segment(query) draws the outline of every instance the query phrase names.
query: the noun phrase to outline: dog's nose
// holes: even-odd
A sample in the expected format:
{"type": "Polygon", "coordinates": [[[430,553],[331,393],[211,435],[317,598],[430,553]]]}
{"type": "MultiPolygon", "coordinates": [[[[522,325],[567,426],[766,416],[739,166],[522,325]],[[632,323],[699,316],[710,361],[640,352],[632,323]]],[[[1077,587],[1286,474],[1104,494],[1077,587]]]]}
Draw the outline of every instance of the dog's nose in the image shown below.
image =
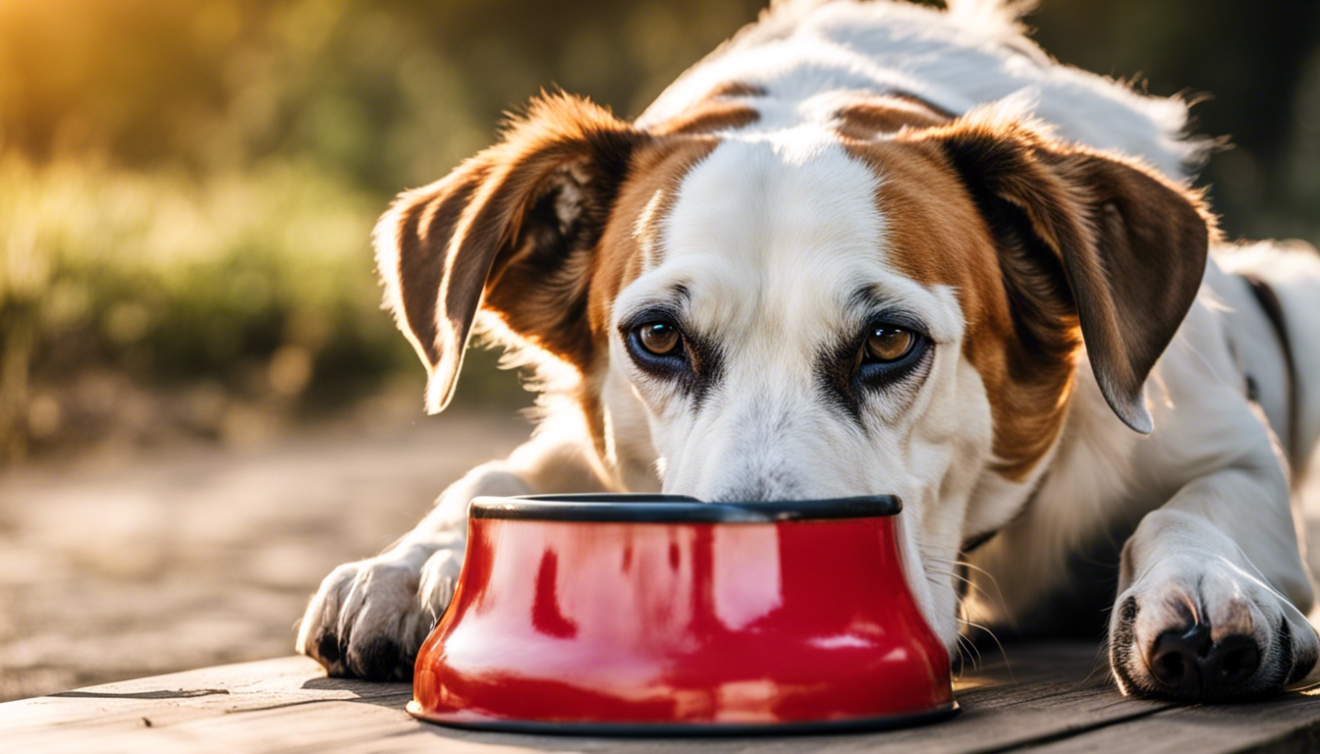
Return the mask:
{"type": "Polygon", "coordinates": [[[1150,661],[1151,671],[1155,679],[1173,695],[1217,695],[1230,693],[1254,674],[1260,664],[1260,650],[1253,638],[1235,633],[1213,642],[1209,626],[1198,623],[1187,629],[1176,629],[1162,633],[1154,643],[1150,661]]]}

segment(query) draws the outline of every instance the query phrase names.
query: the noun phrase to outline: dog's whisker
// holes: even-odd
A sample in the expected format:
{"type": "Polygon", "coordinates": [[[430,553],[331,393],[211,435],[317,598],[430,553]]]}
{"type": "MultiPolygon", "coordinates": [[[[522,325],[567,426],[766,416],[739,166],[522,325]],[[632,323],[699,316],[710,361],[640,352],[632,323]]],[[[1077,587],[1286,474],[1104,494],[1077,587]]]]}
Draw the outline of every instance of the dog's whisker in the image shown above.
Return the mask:
{"type": "Polygon", "coordinates": [[[977,592],[988,601],[993,601],[990,595],[982,588],[978,584],[955,572],[949,571],[942,571],[928,570],[928,581],[931,576],[947,577],[961,582],[977,592]]]}
{"type": "MultiPolygon", "coordinates": [[[[963,625],[983,631],[995,642],[1012,678],[1013,674],[1011,662],[1003,645],[993,631],[984,625],[956,615],[956,620],[963,625]]],[[[989,596],[980,587],[964,577],[952,572],[941,572],[931,570],[927,574],[949,577],[962,581],[980,592],[989,600],[989,596]]],[[[979,649],[974,642],[960,632],[958,636],[960,641],[967,641],[972,650],[977,653],[978,665],[974,668],[979,670],[981,657],[979,649]]]]}
{"type": "MultiPolygon", "coordinates": [[[[940,571],[939,575],[951,578],[967,585],[969,589],[973,590],[987,602],[998,607],[1002,614],[1008,614],[1002,600],[1002,593],[998,600],[978,584],[974,581],[953,571],[940,571]]],[[[1016,629],[1016,624],[1012,621],[1010,616],[1009,626],[1016,629]]],[[[960,603],[959,608],[960,613],[964,610],[964,606],[960,603]]],[[[993,584],[998,592],[998,587],[997,583],[993,584]]]]}
{"type": "Polygon", "coordinates": [[[982,656],[979,650],[974,643],[967,637],[960,633],[957,636],[961,653],[963,645],[967,648],[966,655],[974,670],[979,671],[982,665],[982,656]],[[975,653],[974,659],[970,654],[975,653]]]}
{"type": "Polygon", "coordinates": [[[992,598],[982,590],[982,594],[986,596],[987,601],[997,605],[1001,613],[1009,617],[1010,626],[1016,629],[1017,627],[1012,617],[1012,613],[1007,608],[1000,585],[994,575],[987,570],[964,559],[953,560],[953,565],[967,568],[984,576],[991,583],[997,598],[992,598]]]}
{"type": "Polygon", "coordinates": [[[958,664],[957,672],[953,679],[955,683],[961,681],[965,673],[966,666],[972,662],[970,655],[966,650],[963,643],[963,638],[960,634],[955,645],[958,652],[960,662],[958,664]]]}
{"type": "Polygon", "coordinates": [[[983,625],[965,619],[959,618],[959,622],[985,632],[996,644],[1008,670],[1009,674],[1011,680],[1016,681],[1015,674],[1013,670],[1011,662],[1005,649],[1002,643],[991,629],[983,625]]]}
{"type": "Polygon", "coordinates": [[[951,573],[951,577],[967,585],[969,589],[973,590],[978,594],[989,602],[993,602],[992,596],[983,588],[978,584],[971,580],[957,574],[951,573]]]}
{"type": "Polygon", "coordinates": [[[1086,683],[1099,671],[1109,669],[1108,655],[1109,639],[1106,633],[1106,638],[1102,640],[1093,660],[1093,666],[1090,672],[1075,687],[1079,689],[1085,687],[1086,683]]]}

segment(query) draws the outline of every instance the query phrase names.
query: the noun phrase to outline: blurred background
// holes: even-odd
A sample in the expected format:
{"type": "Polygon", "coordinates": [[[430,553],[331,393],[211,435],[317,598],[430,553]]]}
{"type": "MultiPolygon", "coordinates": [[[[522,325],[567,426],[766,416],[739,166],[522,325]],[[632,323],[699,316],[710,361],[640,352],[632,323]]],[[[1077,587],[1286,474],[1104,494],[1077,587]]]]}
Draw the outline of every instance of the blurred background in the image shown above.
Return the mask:
{"type": "MultiPolygon", "coordinates": [[[[759,0],[283,0],[0,0],[0,700],[113,678],[289,652],[292,624],[321,575],[337,562],[370,554],[404,531],[440,489],[468,466],[511,448],[528,428],[513,417],[529,398],[490,355],[470,357],[453,416],[421,419],[422,369],[380,306],[369,246],[371,225],[397,191],[434,180],[494,139],[500,115],[555,84],[634,116],[676,75],[757,14],[759,0]]],[[[1196,100],[1197,132],[1227,138],[1201,179],[1231,236],[1320,238],[1320,2],[1312,0],[1045,0],[1029,20],[1044,48],[1066,63],[1126,80],[1155,95],[1183,94],[1196,100]]]]}

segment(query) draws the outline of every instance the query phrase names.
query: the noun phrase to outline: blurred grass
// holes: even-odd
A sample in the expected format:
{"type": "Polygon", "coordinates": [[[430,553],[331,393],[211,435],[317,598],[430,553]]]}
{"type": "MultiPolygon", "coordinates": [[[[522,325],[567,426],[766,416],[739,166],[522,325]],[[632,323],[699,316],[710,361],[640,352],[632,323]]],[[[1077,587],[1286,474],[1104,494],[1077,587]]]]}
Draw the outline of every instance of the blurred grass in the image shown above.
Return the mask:
{"type": "MultiPolygon", "coordinates": [[[[0,319],[5,325],[0,369],[0,432],[11,458],[56,442],[60,434],[90,440],[100,433],[87,422],[116,421],[115,396],[124,381],[165,392],[203,385],[182,418],[201,436],[221,434],[230,396],[261,410],[296,414],[356,400],[401,370],[420,370],[415,355],[382,311],[367,239],[382,205],[378,198],[304,161],[269,161],[246,170],[192,177],[180,171],[133,172],[83,160],[39,164],[14,152],[0,154],[0,319]],[[100,375],[100,398],[79,401],[88,374],[100,375]]],[[[513,376],[465,392],[475,400],[513,405],[522,401],[513,376]]],[[[477,371],[489,372],[491,359],[477,359],[477,371]]]]}
{"type": "MultiPolygon", "coordinates": [[[[420,417],[422,368],[383,311],[369,247],[370,228],[395,191],[432,181],[494,138],[500,115],[556,81],[614,103],[652,96],[680,69],[755,14],[757,0],[709,0],[695,23],[670,2],[607,4],[578,0],[555,5],[449,0],[432,4],[357,0],[201,0],[193,4],[157,0],[0,2],[0,460],[103,442],[157,444],[187,437],[243,442],[292,423],[334,415],[379,392],[406,391],[408,411],[420,417]]],[[[471,354],[459,392],[464,405],[510,408],[529,402],[513,375],[495,371],[496,354],[471,354]]]]}
{"type": "MultiPolygon", "coordinates": [[[[395,191],[432,181],[493,139],[500,115],[545,87],[560,85],[635,116],[678,73],[753,17],[764,0],[566,0],[548,4],[517,0],[287,0],[115,0],[0,0],[0,464],[27,454],[82,447],[114,438],[133,444],[171,442],[184,436],[235,442],[352,408],[368,397],[398,392],[407,415],[420,416],[422,369],[380,305],[369,245],[370,228],[395,191]]],[[[1320,238],[1320,3],[1212,0],[1047,0],[1031,19],[1045,48],[1065,62],[1121,77],[1149,77],[1153,94],[1213,92],[1197,110],[1202,133],[1235,135],[1240,148],[1214,156],[1204,180],[1231,234],[1320,238]]],[[[495,355],[470,356],[458,397],[463,405],[511,407],[527,403],[515,376],[494,371],[495,355]]]]}
{"type": "Polygon", "coordinates": [[[77,377],[92,369],[112,371],[129,379],[163,386],[207,378],[220,390],[260,402],[314,400],[318,392],[351,390],[355,383],[370,383],[416,360],[380,310],[370,256],[364,248],[380,201],[304,162],[271,161],[248,170],[214,174],[199,180],[177,171],[135,172],[86,161],[57,160],[43,165],[10,151],[0,158],[0,310],[5,326],[2,378],[4,411],[0,434],[10,440],[9,454],[23,453],[22,438],[41,440],[58,434],[65,408],[56,396],[74,387],[77,377]]]}

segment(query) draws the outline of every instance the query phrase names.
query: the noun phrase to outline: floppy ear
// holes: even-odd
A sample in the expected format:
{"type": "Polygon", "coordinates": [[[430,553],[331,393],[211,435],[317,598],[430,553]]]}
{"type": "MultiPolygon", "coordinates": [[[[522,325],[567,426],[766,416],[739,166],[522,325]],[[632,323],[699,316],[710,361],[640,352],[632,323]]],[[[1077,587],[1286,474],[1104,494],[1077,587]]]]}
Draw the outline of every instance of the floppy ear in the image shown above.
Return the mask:
{"type": "Polygon", "coordinates": [[[1001,245],[1001,264],[1014,306],[1029,305],[1043,293],[1074,307],[1093,372],[1110,407],[1132,429],[1147,434],[1154,428],[1144,401],[1144,385],[1151,369],[1172,339],[1195,298],[1203,278],[1213,221],[1203,210],[1198,197],[1134,163],[1046,138],[1022,125],[973,117],[922,134],[939,144],[964,181],[1001,245]]]}
{"type": "Polygon", "coordinates": [[[386,304],[428,368],[427,412],[439,413],[450,401],[478,307],[494,312],[515,335],[565,361],[583,367],[592,344],[585,320],[588,255],[596,245],[634,149],[646,135],[586,100],[553,94],[533,102],[526,116],[511,123],[500,143],[476,155],[437,183],[401,194],[376,227],[374,236],[378,268],[385,288],[386,304]]]}

